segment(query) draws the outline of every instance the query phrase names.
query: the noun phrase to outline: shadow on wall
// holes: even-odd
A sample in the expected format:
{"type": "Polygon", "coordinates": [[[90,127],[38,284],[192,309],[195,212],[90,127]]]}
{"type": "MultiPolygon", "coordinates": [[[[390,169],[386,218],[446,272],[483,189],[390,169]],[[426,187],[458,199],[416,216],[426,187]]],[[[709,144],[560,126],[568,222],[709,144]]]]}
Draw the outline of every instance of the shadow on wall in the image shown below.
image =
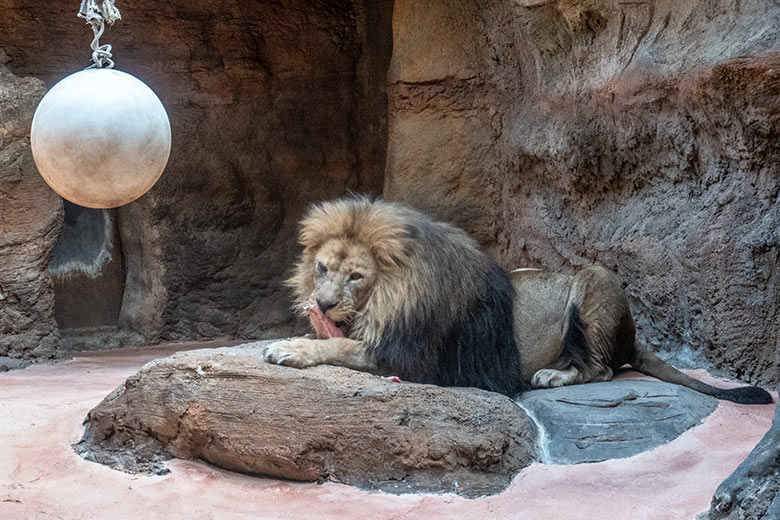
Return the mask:
{"type": "MultiPolygon", "coordinates": [[[[54,282],[55,304],[55,318],[59,326],[62,339],[62,347],[66,350],[82,349],[97,346],[95,336],[110,335],[117,332],[124,289],[125,272],[123,255],[117,221],[116,211],[85,208],[64,200],[64,226],[56,244],[48,270],[54,282]]],[[[103,346],[107,338],[100,337],[103,346]]]]}

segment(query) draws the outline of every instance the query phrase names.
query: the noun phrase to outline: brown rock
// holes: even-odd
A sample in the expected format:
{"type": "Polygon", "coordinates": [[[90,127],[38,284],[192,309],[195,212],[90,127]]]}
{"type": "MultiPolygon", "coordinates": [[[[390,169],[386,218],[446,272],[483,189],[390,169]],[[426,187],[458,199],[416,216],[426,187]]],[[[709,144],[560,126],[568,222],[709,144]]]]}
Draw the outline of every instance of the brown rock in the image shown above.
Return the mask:
{"type": "Polygon", "coordinates": [[[391,382],[382,378],[341,368],[323,366],[301,370],[263,363],[263,343],[213,350],[192,351],[149,363],[88,413],[84,437],[75,447],[84,457],[129,471],[165,471],[160,462],[170,457],[199,458],[229,470],[307,481],[333,481],[390,492],[445,491],[474,496],[499,492],[507,486],[514,474],[534,460],[536,428],[509,398],[482,390],[391,382]]]}
{"type": "Polygon", "coordinates": [[[3,64],[7,59],[0,50],[0,356],[50,358],[57,352],[60,336],[54,317],[54,293],[51,279],[47,272],[47,266],[62,223],[62,201],[42,180],[35,169],[29,142],[29,129],[36,105],[46,91],[42,81],[28,77],[18,77],[9,72],[3,64]]]}
{"type": "Polygon", "coordinates": [[[443,0],[397,0],[394,15],[394,53],[389,75],[389,138],[385,197],[409,202],[463,225],[508,268],[535,266],[568,273],[596,262],[618,272],[626,286],[642,341],[682,365],[709,365],[757,384],[774,385],[779,379],[780,293],[776,290],[780,273],[780,141],[777,130],[780,126],[780,5],[753,0],[741,3],[680,1],[617,2],[536,1],[460,3],[443,0]]]}

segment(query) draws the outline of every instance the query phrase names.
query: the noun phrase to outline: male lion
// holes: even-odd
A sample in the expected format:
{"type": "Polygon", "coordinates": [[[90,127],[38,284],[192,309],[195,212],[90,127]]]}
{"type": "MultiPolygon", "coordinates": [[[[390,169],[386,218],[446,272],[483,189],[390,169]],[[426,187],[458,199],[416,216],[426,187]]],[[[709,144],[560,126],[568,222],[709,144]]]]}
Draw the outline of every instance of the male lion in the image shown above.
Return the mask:
{"type": "Polygon", "coordinates": [[[589,267],[572,276],[525,268],[507,274],[461,229],[432,219],[404,205],[355,197],[315,205],[303,220],[299,238],[304,251],[289,285],[295,290],[298,310],[309,313],[319,339],[299,338],[274,343],[265,350],[266,361],[300,368],[320,364],[338,365],[369,372],[397,376],[404,380],[451,386],[472,386],[511,395],[529,387],[544,388],[611,379],[614,370],[627,363],[640,372],[717,397],[741,403],[771,403],[771,396],[761,388],[747,387],[727,390],[716,388],[687,376],[638,345],[628,303],[616,275],[601,267],[589,267]]]}

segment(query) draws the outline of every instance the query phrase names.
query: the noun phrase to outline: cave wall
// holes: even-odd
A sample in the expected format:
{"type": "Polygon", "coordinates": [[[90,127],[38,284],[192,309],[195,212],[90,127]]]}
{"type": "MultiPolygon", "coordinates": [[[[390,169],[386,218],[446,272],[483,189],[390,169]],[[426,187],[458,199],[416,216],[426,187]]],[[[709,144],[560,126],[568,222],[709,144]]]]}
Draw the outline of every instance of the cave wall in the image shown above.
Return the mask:
{"type": "Polygon", "coordinates": [[[780,376],[780,293],[778,289],[780,267],[780,2],[751,1],[483,0],[472,2],[445,0],[397,0],[393,18],[394,50],[389,73],[389,133],[385,196],[413,203],[456,221],[472,232],[506,267],[535,266],[568,272],[596,262],[616,271],[624,281],[642,341],[682,366],[706,364],[754,383],[775,384],[780,376]]]}
{"type": "MultiPolygon", "coordinates": [[[[382,191],[386,141],[386,108],[385,75],[390,57],[392,1],[314,0],[163,3],[144,0],[118,4],[124,19],[108,29],[100,43],[112,43],[117,67],[142,79],[158,94],[169,113],[172,129],[172,156],[160,181],[146,196],[114,213],[125,270],[122,303],[115,330],[71,343],[73,348],[134,343],[225,337],[257,338],[291,333],[297,326],[289,311],[289,294],[282,284],[297,253],[295,239],[297,222],[310,202],[342,195],[348,190],[378,193],[382,191]]],[[[66,75],[87,66],[91,31],[75,16],[79,5],[64,2],[0,0],[0,46],[10,57],[9,67],[17,74],[39,78],[49,87],[66,75]]],[[[94,277],[80,286],[101,286],[94,277]]],[[[75,293],[71,276],[69,294],[75,293]]]]}

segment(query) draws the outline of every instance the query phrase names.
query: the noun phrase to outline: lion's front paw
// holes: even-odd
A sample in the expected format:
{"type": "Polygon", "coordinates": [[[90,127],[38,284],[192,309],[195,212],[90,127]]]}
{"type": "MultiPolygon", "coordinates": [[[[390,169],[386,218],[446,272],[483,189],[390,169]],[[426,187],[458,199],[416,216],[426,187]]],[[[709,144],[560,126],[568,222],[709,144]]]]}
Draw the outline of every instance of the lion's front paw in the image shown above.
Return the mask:
{"type": "Polygon", "coordinates": [[[311,340],[302,338],[292,340],[280,341],[272,344],[265,348],[264,353],[264,359],[266,362],[299,368],[302,368],[318,364],[316,360],[312,358],[310,354],[311,348],[311,340]]]}

